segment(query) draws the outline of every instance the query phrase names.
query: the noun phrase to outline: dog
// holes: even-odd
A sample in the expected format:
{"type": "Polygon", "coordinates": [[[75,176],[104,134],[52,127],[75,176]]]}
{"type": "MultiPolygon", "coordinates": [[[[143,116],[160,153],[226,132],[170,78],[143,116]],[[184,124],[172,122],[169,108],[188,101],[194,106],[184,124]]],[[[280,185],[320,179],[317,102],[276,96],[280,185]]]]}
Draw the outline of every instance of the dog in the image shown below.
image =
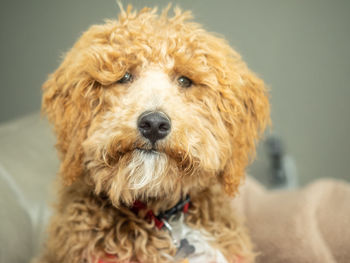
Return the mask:
{"type": "Polygon", "coordinates": [[[256,143],[269,123],[269,108],[268,95],[263,81],[250,71],[237,52],[232,49],[224,39],[208,32],[192,20],[192,14],[175,7],[169,16],[170,6],[158,14],[157,8],[146,8],[135,12],[130,5],[126,10],[122,7],[117,21],[111,20],[102,25],[95,25],[88,29],[66,55],[62,63],[43,85],[43,111],[54,125],[60,161],[58,200],[48,228],[48,237],[36,262],[64,263],[101,262],[195,262],[254,262],[255,251],[246,230],[231,206],[231,201],[244,177],[246,167],[254,155],[256,143]]]}

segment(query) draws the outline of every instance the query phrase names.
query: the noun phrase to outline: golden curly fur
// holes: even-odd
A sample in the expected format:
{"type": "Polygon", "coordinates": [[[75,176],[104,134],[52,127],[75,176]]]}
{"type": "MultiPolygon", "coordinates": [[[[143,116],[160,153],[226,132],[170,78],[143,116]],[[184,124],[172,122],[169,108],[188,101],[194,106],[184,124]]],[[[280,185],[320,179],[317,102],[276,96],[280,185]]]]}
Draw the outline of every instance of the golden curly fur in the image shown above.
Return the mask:
{"type": "Polygon", "coordinates": [[[190,21],[192,15],[175,7],[173,16],[169,17],[167,8],[158,16],[156,9],[145,8],[136,13],[129,5],[127,10],[122,10],[117,21],[108,21],[103,25],[93,26],[85,32],[65,57],[63,62],[44,84],[43,109],[54,126],[57,137],[57,147],[61,161],[59,174],[62,180],[58,201],[49,229],[49,236],[38,262],[93,262],[104,258],[106,253],[117,255],[119,262],[171,262],[170,256],[174,255],[176,250],[167,231],[157,230],[152,222],[145,221],[142,214],[136,215],[129,208],[135,200],[143,200],[156,214],[173,206],[186,195],[191,196],[191,206],[185,220],[190,227],[203,230],[213,236],[211,245],[220,250],[229,262],[235,262],[239,258],[252,263],[254,255],[248,236],[232,210],[229,197],[236,193],[249,160],[255,149],[255,142],[269,121],[269,105],[263,81],[250,71],[240,57],[224,40],[205,31],[197,24],[190,21]],[[136,122],[139,115],[148,110],[160,110],[170,117],[172,127],[169,135],[152,146],[138,131],[136,122]],[[186,76],[194,83],[188,88],[181,87],[177,82],[178,76],[186,76]],[[126,83],[118,82],[128,71],[135,79],[126,83]]]}

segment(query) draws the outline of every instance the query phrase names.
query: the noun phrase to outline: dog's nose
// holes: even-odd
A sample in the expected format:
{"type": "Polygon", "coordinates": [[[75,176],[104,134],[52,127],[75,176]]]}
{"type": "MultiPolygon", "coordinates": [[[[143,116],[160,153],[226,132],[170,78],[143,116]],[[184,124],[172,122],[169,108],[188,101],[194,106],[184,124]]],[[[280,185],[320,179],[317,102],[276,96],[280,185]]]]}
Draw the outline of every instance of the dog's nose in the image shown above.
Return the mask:
{"type": "Polygon", "coordinates": [[[166,114],[162,112],[159,111],[155,112],[146,111],[139,116],[137,123],[138,128],[140,132],[145,138],[149,139],[152,144],[153,144],[158,140],[165,138],[169,133],[171,129],[171,125],[170,120],[166,114]]]}

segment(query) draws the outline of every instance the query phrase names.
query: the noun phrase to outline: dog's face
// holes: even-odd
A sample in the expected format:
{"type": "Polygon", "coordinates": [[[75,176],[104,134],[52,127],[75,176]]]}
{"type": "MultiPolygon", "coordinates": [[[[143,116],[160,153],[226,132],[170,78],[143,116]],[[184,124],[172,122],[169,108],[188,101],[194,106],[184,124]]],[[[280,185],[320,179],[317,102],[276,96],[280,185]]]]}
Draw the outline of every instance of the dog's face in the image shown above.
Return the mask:
{"type": "Polygon", "coordinates": [[[255,140],[268,122],[269,109],[263,82],[250,72],[237,53],[228,46],[225,41],[206,32],[199,25],[185,21],[191,16],[176,9],[173,18],[168,18],[166,12],[159,16],[152,9],[146,9],[134,14],[130,9],[121,13],[118,21],[109,21],[104,25],[91,27],[79,40],[67,55],[59,68],[44,85],[43,107],[54,124],[58,137],[58,147],[62,160],[60,174],[69,184],[81,175],[92,185],[97,193],[105,192],[116,206],[121,202],[130,203],[136,199],[172,197],[176,199],[192,190],[201,189],[219,179],[228,194],[235,192],[248,161],[248,155],[254,151],[255,140]]]}

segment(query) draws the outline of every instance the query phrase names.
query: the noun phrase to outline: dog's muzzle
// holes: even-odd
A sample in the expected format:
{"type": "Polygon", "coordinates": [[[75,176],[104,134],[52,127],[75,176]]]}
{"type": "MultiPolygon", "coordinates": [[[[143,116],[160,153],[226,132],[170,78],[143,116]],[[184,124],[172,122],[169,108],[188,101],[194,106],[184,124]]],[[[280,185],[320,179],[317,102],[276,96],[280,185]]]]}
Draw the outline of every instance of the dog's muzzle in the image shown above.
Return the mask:
{"type": "Polygon", "coordinates": [[[146,138],[154,145],[156,141],[160,140],[164,138],[170,133],[171,129],[171,122],[169,117],[164,113],[160,111],[146,111],[140,115],[137,121],[137,125],[138,129],[142,135],[142,136],[146,138]]]}

